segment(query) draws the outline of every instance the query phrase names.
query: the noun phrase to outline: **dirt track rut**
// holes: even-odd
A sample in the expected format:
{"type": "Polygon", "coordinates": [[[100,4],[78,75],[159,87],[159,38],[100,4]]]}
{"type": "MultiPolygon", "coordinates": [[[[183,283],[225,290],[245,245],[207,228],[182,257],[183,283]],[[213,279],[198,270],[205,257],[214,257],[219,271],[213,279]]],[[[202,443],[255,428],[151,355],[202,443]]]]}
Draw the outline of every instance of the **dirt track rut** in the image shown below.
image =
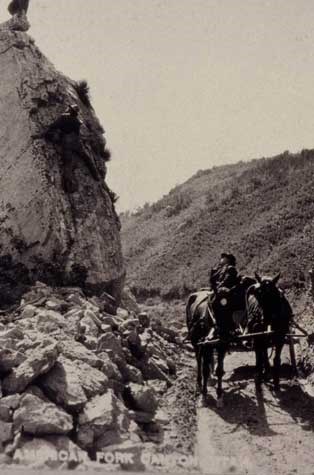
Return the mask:
{"type": "Polygon", "coordinates": [[[274,393],[271,384],[263,386],[263,393],[257,394],[254,382],[254,353],[233,353],[225,358],[224,395],[224,408],[217,409],[215,388],[210,385],[208,396],[204,402],[200,397],[197,402],[197,425],[195,451],[199,458],[201,471],[214,474],[227,473],[271,474],[314,474],[314,400],[303,392],[298,384],[293,384],[287,359],[284,355],[283,373],[280,396],[274,393]]]}

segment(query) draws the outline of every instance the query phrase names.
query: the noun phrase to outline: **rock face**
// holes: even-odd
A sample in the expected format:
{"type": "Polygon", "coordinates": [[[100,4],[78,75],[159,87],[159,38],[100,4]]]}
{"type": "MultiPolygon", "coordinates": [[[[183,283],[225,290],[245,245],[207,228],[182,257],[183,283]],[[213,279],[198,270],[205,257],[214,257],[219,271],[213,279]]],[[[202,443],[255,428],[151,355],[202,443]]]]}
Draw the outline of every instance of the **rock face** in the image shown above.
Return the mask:
{"type": "Polygon", "coordinates": [[[11,280],[19,273],[18,285],[27,284],[29,278],[68,284],[81,284],[83,279],[93,289],[106,291],[119,301],[125,274],[119,234],[120,224],[114,208],[113,195],[105,183],[106,168],[105,141],[102,128],[93,110],[79,88],[77,83],[60,74],[38,49],[26,32],[9,30],[8,23],[0,25],[0,60],[1,80],[0,103],[0,214],[1,231],[0,238],[0,254],[7,257],[0,259],[2,274],[15,267],[11,280]],[[76,157],[73,174],[78,185],[77,192],[67,193],[63,187],[63,176],[64,166],[62,162],[60,139],[49,140],[42,137],[48,126],[65,111],[70,104],[76,104],[79,109],[79,117],[82,122],[81,142],[87,158],[76,157]]]}

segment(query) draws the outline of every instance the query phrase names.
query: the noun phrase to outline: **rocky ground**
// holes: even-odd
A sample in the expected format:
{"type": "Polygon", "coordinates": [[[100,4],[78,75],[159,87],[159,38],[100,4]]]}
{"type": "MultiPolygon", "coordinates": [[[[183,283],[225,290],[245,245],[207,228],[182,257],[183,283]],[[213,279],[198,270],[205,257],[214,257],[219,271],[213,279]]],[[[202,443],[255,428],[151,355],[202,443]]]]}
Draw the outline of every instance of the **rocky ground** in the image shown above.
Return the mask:
{"type": "MultiPolygon", "coordinates": [[[[1,468],[10,466],[40,468],[84,469],[92,467],[96,469],[175,470],[201,471],[209,473],[260,473],[266,466],[268,473],[311,473],[311,452],[314,441],[314,422],[313,399],[302,387],[303,381],[291,381],[288,351],[284,356],[282,391],[279,396],[273,392],[271,384],[266,385],[262,394],[256,393],[254,383],[254,355],[250,353],[233,353],[226,358],[224,407],[217,410],[215,388],[210,386],[208,398],[204,402],[196,391],[195,380],[196,374],[194,356],[189,345],[185,343],[184,304],[178,301],[172,305],[149,302],[139,307],[129,291],[125,291],[120,308],[115,312],[109,295],[87,298],[79,288],[51,288],[38,282],[23,298],[19,306],[0,312],[0,377],[1,383],[0,418],[1,468]]],[[[298,346],[302,370],[311,364],[311,345],[306,353],[298,346]]]]}
{"type": "MultiPolygon", "coordinates": [[[[23,297],[20,306],[1,312],[0,320],[1,355],[0,360],[1,397],[0,402],[0,423],[1,461],[4,467],[8,464],[29,465],[33,467],[74,468],[95,465],[97,461],[106,467],[111,465],[112,460],[101,455],[118,450],[141,453],[146,450],[150,453],[167,451],[167,439],[164,435],[167,431],[170,406],[164,403],[166,394],[176,382],[177,362],[182,352],[182,339],[174,329],[166,328],[159,320],[141,312],[131,295],[125,291],[121,306],[113,316],[111,297],[104,293],[100,298],[87,298],[79,288],[51,288],[39,282],[23,297]]],[[[120,468],[129,463],[125,460],[114,460],[116,467],[120,468]]],[[[173,402],[174,407],[183,394],[175,394],[173,402]]],[[[144,464],[137,461],[136,468],[144,464]]]]}

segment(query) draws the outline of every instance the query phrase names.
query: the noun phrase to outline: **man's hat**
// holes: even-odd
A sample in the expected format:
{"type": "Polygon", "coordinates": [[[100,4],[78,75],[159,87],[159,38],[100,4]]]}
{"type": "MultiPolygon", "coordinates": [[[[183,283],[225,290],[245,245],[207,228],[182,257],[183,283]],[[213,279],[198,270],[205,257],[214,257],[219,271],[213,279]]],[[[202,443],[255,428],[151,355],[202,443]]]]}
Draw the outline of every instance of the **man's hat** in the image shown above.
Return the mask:
{"type": "Polygon", "coordinates": [[[221,258],[225,258],[229,260],[230,265],[235,266],[236,264],[236,259],[234,255],[230,253],[222,253],[221,256],[221,258]]]}

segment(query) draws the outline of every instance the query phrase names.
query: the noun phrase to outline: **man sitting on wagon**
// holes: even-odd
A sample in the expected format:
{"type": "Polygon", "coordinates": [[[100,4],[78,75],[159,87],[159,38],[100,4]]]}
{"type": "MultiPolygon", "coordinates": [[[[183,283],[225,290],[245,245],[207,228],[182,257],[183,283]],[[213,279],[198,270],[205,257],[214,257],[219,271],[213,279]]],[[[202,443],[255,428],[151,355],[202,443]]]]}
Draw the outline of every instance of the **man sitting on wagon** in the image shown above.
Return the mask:
{"type": "Polygon", "coordinates": [[[236,267],[236,257],[232,254],[226,253],[222,253],[219,264],[215,268],[211,269],[210,274],[210,287],[216,294],[219,289],[230,289],[238,284],[239,280],[238,273],[236,267]]]}
{"type": "Polygon", "coordinates": [[[234,294],[240,282],[240,277],[236,268],[236,259],[234,255],[229,253],[222,253],[219,264],[215,268],[211,269],[209,278],[210,282],[210,286],[212,293],[210,300],[216,322],[220,332],[227,334],[236,330],[233,319],[233,315],[234,307],[233,309],[234,294]]]}

